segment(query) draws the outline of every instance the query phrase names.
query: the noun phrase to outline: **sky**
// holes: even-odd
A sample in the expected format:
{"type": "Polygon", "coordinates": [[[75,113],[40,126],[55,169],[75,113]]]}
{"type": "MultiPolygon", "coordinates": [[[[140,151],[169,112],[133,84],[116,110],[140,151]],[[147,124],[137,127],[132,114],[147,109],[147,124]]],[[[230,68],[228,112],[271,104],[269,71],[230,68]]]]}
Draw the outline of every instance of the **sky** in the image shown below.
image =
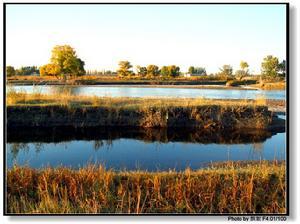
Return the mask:
{"type": "Polygon", "coordinates": [[[241,60],[248,62],[250,71],[259,74],[262,60],[266,55],[275,55],[280,61],[286,59],[286,20],[285,5],[214,5],[110,5],[44,5],[6,5],[6,64],[16,67],[35,65],[40,66],[50,62],[52,48],[56,45],[70,45],[76,50],[77,56],[84,61],[86,70],[117,70],[119,60],[129,60],[134,67],[138,65],[145,66],[152,64],[160,66],[174,64],[180,66],[182,72],[186,72],[189,66],[205,67],[208,74],[218,72],[220,67],[225,64],[231,64],[235,70],[239,68],[239,64],[241,60]]]}

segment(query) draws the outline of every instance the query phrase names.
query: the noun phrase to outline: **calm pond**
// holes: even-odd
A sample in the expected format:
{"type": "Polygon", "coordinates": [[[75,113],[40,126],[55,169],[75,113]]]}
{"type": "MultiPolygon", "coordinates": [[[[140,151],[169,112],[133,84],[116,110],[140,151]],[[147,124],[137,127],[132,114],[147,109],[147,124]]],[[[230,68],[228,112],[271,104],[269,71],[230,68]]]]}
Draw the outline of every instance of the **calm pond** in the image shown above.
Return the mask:
{"type": "Polygon", "coordinates": [[[71,167],[75,169],[89,164],[99,163],[103,164],[108,168],[112,168],[117,170],[124,169],[130,170],[139,169],[152,171],[173,169],[178,170],[183,170],[188,167],[196,169],[208,166],[212,162],[222,162],[230,160],[235,161],[239,160],[246,161],[269,160],[285,160],[286,154],[285,137],[286,139],[286,133],[277,133],[250,131],[240,132],[220,132],[210,133],[200,132],[196,130],[182,130],[144,129],[140,130],[124,129],[89,129],[85,130],[81,129],[66,129],[55,128],[51,129],[37,129],[29,131],[25,129],[13,130],[8,130],[7,153],[7,165],[10,169],[14,164],[25,165],[36,168],[48,166],[56,167],[61,166],[71,167]]]}
{"type": "Polygon", "coordinates": [[[248,90],[228,89],[207,89],[185,88],[177,88],[145,87],[123,86],[64,86],[54,85],[52,86],[12,86],[13,89],[17,91],[24,91],[28,93],[38,92],[47,94],[54,93],[61,93],[66,91],[72,94],[77,95],[85,95],[107,97],[170,97],[191,98],[202,97],[216,99],[255,99],[258,97],[263,97],[269,99],[285,100],[286,95],[284,90],[276,90],[272,91],[268,90],[254,90],[246,89],[248,90]]]}

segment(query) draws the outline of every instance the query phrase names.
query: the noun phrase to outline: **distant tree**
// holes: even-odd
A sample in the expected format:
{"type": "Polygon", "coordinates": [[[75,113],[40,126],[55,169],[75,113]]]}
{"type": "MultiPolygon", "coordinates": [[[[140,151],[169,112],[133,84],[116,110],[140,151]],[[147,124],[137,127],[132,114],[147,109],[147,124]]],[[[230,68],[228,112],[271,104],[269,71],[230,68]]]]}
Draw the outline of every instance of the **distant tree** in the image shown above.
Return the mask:
{"type": "Polygon", "coordinates": [[[286,62],[284,59],[278,66],[278,71],[279,69],[278,73],[279,71],[279,75],[284,76],[286,76],[286,62]]]}
{"type": "Polygon", "coordinates": [[[178,66],[174,65],[169,65],[171,66],[163,66],[160,71],[161,76],[164,77],[176,77],[180,75],[180,68],[178,66]]]}
{"type": "Polygon", "coordinates": [[[47,76],[48,75],[47,70],[47,65],[42,65],[44,66],[40,66],[39,71],[40,71],[40,75],[43,76],[47,76]]]}
{"type": "Polygon", "coordinates": [[[190,66],[188,70],[188,73],[191,74],[200,74],[198,75],[202,74],[200,75],[205,74],[206,74],[206,71],[204,67],[198,67],[190,66]]]}
{"type": "Polygon", "coordinates": [[[103,73],[106,75],[112,75],[114,73],[110,70],[107,70],[103,73]]]}
{"type": "Polygon", "coordinates": [[[155,77],[159,75],[160,74],[159,67],[155,65],[148,65],[147,68],[147,76],[151,77],[155,77]]]}
{"type": "Polygon", "coordinates": [[[168,66],[169,74],[169,76],[174,77],[176,77],[180,75],[180,68],[179,67],[175,65],[170,65],[172,66],[168,66]]]}
{"type": "Polygon", "coordinates": [[[137,74],[142,77],[146,76],[147,74],[147,68],[146,67],[138,66],[140,65],[136,66],[137,74]]]}
{"type": "Polygon", "coordinates": [[[241,61],[240,64],[240,69],[235,72],[235,76],[240,80],[242,80],[245,76],[249,75],[249,69],[248,71],[249,66],[247,62],[243,61],[241,61]]]}
{"type": "Polygon", "coordinates": [[[195,74],[195,70],[194,66],[190,66],[188,69],[188,73],[191,74],[195,74]]]}
{"type": "Polygon", "coordinates": [[[195,67],[195,72],[194,70],[195,73],[193,74],[197,74],[204,75],[206,74],[206,69],[203,67],[195,67]]]}
{"type": "Polygon", "coordinates": [[[130,77],[133,72],[130,70],[132,67],[132,66],[129,61],[120,61],[119,64],[119,69],[117,71],[118,76],[121,77],[130,77]]]}
{"type": "Polygon", "coordinates": [[[85,65],[84,61],[79,58],[67,60],[66,63],[66,67],[69,66],[69,73],[66,74],[70,74],[72,76],[76,76],[74,77],[85,75],[84,65],[85,65]]]}
{"type": "Polygon", "coordinates": [[[54,64],[47,64],[45,65],[40,67],[40,75],[43,76],[54,76],[58,78],[58,77],[60,74],[61,73],[60,68],[58,65],[54,64]]]}
{"type": "Polygon", "coordinates": [[[272,55],[268,55],[268,56],[264,58],[262,64],[261,63],[261,68],[262,76],[266,77],[270,77],[275,78],[277,75],[278,77],[279,65],[279,61],[277,57],[273,57],[272,55]]]}
{"type": "Polygon", "coordinates": [[[249,67],[248,63],[244,61],[241,61],[240,64],[240,68],[243,70],[247,70],[249,67]]]}
{"type": "Polygon", "coordinates": [[[160,70],[160,75],[163,77],[169,77],[169,71],[168,66],[163,66],[160,70]]]}
{"type": "Polygon", "coordinates": [[[39,71],[37,67],[35,66],[27,66],[23,67],[23,66],[20,68],[15,70],[16,74],[16,75],[25,76],[35,74],[39,74],[39,71]]]}
{"type": "Polygon", "coordinates": [[[221,69],[220,67],[220,72],[221,70],[220,74],[225,77],[227,78],[231,76],[232,76],[233,72],[233,69],[231,65],[223,65],[221,69]]]}
{"type": "Polygon", "coordinates": [[[51,64],[58,66],[60,71],[61,75],[66,76],[80,76],[85,74],[84,65],[84,61],[77,57],[75,50],[70,46],[68,45],[58,45],[53,48],[52,53],[51,60],[51,64]]]}
{"type": "Polygon", "coordinates": [[[6,75],[7,77],[11,76],[15,76],[16,74],[16,72],[13,66],[6,66],[6,75]]]}

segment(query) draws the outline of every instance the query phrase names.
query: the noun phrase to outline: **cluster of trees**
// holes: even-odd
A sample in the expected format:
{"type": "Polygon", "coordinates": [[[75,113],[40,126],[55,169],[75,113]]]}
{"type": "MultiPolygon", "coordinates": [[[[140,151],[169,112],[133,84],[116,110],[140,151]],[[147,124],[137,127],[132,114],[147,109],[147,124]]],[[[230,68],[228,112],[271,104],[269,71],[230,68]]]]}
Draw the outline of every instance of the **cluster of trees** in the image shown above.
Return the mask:
{"type": "Polygon", "coordinates": [[[227,64],[223,65],[220,69],[220,71],[217,75],[224,78],[232,78],[234,77],[240,80],[244,77],[250,75],[249,70],[249,64],[247,62],[243,61],[241,61],[240,64],[240,68],[233,73],[233,68],[232,66],[227,64]]]}
{"type": "MultiPolygon", "coordinates": [[[[269,55],[264,58],[262,63],[261,66],[261,74],[263,78],[268,78],[285,77],[286,73],[286,61],[284,60],[280,63],[278,58],[271,55],[269,55]]],[[[231,65],[224,65],[220,68],[220,72],[217,75],[221,76],[225,78],[229,78],[234,76],[238,79],[240,80],[244,77],[250,75],[249,70],[249,65],[246,61],[241,61],[240,64],[240,69],[236,70],[234,75],[233,73],[233,69],[231,65]]]]}
{"type": "MultiPolygon", "coordinates": [[[[175,65],[163,66],[160,68],[156,65],[151,64],[145,67],[137,65],[135,74],[132,69],[133,67],[129,61],[120,61],[118,70],[115,73],[109,70],[105,71],[85,71],[84,66],[85,63],[77,56],[75,51],[70,45],[58,45],[53,48],[50,63],[42,66],[39,69],[35,66],[29,66],[16,69],[12,66],[6,66],[6,76],[39,74],[42,76],[51,76],[67,78],[68,77],[75,77],[85,75],[117,75],[120,77],[130,77],[134,75],[136,76],[150,78],[160,77],[171,78],[178,77],[181,73],[179,67],[175,65]]],[[[278,58],[268,54],[263,60],[261,67],[261,71],[262,77],[269,78],[284,77],[286,74],[286,61],[279,62],[278,58]]],[[[233,73],[233,66],[226,64],[219,69],[221,71],[215,75],[225,78],[231,78],[235,77],[240,80],[244,77],[250,75],[249,70],[249,64],[245,61],[240,61],[240,68],[233,73]]],[[[188,70],[188,74],[193,74],[206,75],[206,71],[204,67],[198,67],[190,66],[188,70]]]]}
{"type": "Polygon", "coordinates": [[[68,77],[74,77],[81,76],[85,74],[84,65],[84,61],[77,57],[75,50],[70,46],[68,45],[63,45],[59,46],[60,45],[53,47],[51,59],[49,64],[44,65],[40,67],[40,74],[41,76],[45,75],[59,77],[63,77],[64,79],[68,77]]]}
{"type": "Polygon", "coordinates": [[[233,73],[233,68],[232,66],[227,64],[223,65],[220,69],[220,71],[217,75],[224,78],[231,78],[235,77],[240,80],[244,77],[250,75],[249,70],[249,66],[247,62],[243,61],[241,61],[240,64],[240,68],[233,73]]]}
{"type": "Polygon", "coordinates": [[[27,66],[16,69],[12,66],[6,66],[6,75],[9,76],[16,76],[14,75],[23,76],[35,74],[39,74],[39,68],[38,70],[37,66],[27,66]]]}
{"type": "Polygon", "coordinates": [[[189,74],[193,74],[206,75],[206,69],[203,67],[198,67],[190,66],[188,70],[188,71],[189,74]]]}
{"type": "Polygon", "coordinates": [[[136,66],[136,74],[132,71],[132,67],[133,67],[129,61],[120,61],[119,63],[119,67],[117,71],[117,75],[120,77],[129,77],[133,75],[137,75],[137,76],[150,78],[157,77],[176,77],[180,75],[180,69],[179,67],[175,65],[163,66],[160,68],[156,65],[149,65],[146,67],[140,66],[136,66]]]}

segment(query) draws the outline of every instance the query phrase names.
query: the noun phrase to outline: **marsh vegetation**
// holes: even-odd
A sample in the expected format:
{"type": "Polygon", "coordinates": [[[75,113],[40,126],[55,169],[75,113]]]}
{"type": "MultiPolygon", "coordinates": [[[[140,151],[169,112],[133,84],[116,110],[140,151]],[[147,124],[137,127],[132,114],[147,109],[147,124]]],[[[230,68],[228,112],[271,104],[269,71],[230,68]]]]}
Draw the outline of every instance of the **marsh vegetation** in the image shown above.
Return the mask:
{"type": "Polygon", "coordinates": [[[76,170],[61,167],[55,168],[34,169],[27,167],[20,167],[16,166],[7,171],[7,193],[8,213],[29,214],[42,213],[60,214],[83,213],[133,213],[137,214],[146,213],[203,213],[207,214],[214,213],[222,214],[231,213],[256,213],[286,213],[286,196],[285,163],[272,162],[274,163],[263,162],[248,164],[230,162],[223,164],[213,164],[209,169],[195,170],[187,169],[181,172],[170,171],[164,172],[149,172],[140,170],[132,171],[121,171],[107,170],[102,166],[96,166],[92,165],[76,170]]]}

